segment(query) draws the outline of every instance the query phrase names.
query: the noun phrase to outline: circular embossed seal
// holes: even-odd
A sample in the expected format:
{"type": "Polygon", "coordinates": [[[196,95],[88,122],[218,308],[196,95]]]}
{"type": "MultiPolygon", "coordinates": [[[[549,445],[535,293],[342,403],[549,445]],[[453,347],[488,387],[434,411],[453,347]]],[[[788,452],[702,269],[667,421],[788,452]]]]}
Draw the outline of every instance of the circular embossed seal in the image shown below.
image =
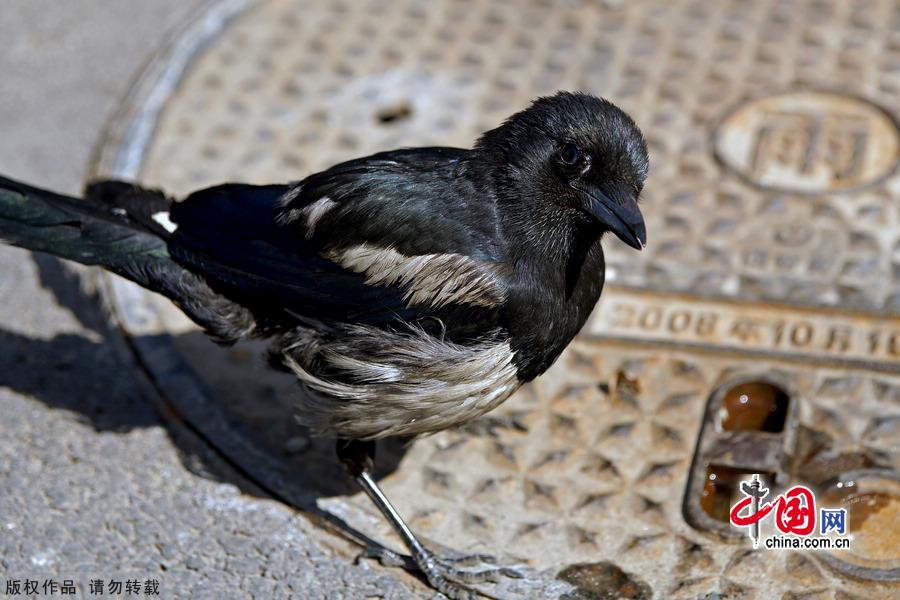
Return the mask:
{"type": "Polygon", "coordinates": [[[900,132],[894,119],[883,109],[858,97],[823,91],[796,91],[755,99],[743,104],[725,116],[714,130],[713,147],[717,159],[751,183],[768,189],[811,194],[845,191],[862,187],[877,182],[893,171],[900,155],[900,132]]]}

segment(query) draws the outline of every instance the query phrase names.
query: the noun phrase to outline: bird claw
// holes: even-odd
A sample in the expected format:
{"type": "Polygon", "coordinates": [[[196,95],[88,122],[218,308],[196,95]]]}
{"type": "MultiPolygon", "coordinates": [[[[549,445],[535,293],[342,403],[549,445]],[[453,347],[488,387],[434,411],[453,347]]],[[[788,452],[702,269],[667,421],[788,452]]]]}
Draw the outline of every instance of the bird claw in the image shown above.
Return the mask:
{"type": "Polygon", "coordinates": [[[461,556],[446,558],[439,558],[427,551],[425,555],[412,557],[418,568],[425,576],[433,587],[452,600],[473,600],[478,596],[469,586],[482,583],[496,583],[505,578],[521,579],[525,575],[514,568],[493,566],[497,562],[493,557],[484,555],[461,556]],[[468,568],[482,565],[490,565],[483,568],[468,568]]]}
{"type": "Polygon", "coordinates": [[[364,559],[373,559],[378,561],[384,567],[402,568],[409,570],[415,570],[419,568],[411,556],[406,555],[393,551],[381,546],[368,546],[356,556],[354,563],[358,564],[364,559]]]}
{"type": "Polygon", "coordinates": [[[488,565],[495,565],[497,562],[495,557],[487,554],[474,554],[470,555],[446,556],[436,560],[446,565],[453,565],[459,567],[469,567],[487,564],[488,565]]]}
{"type": "Polygon", "coordinates": [[[418,558],[396,552],[381,546],[373,545],[365,548],[356,557],[355,562],[359,563],[362,559],[375,559],[384,567],[404,568],[411,571],[419,571],[424,575],[431,585],[445,596],[454,600],[473,600],[478,596],[467,586],[482,583],[498,583],[503,577],[518,579],[524,577],[522,573],[511,567],[496,567],[496,558],[486,554],[462,555],[439,558],[430,552],[418,558]]]}

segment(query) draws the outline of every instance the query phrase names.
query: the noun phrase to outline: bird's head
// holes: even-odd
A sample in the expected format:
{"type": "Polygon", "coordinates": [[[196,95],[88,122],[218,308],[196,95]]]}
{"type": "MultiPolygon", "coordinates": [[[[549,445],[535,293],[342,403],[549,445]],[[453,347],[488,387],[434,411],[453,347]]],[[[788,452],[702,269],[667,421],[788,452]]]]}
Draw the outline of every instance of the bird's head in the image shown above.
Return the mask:
{"type": "Polygon", "coordinates": [[[648,157],[646,143],[636,124],[625,112],[606,100],[582,93],[560,92],[553,96],[539,98],[528,108],[514,115],[499,127],[484,134],[476,145],[480,156],[490,164],[500,196],[501,205],[511,206],[517,217],[540,222],[546,217],[595,226],[613,233],[629,246],[640,249],[646,244],[645,224],[637,202],[648,172],[648,157]]]}

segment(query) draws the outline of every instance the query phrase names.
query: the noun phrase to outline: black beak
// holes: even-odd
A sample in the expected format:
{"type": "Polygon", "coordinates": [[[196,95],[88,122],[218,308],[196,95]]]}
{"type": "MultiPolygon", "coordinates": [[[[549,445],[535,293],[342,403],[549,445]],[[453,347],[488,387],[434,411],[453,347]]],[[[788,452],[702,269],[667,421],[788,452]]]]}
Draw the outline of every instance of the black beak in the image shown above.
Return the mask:
{"type": "Polygon", "coordinates": [[[608,184],[598,187],[586,185],[575,187],[585,195],[587,212],[599,221],[620,239],[628,245],[640,251],[646,244],[646,230],[644,220],[633,193],[622,186],[608,184]]]}

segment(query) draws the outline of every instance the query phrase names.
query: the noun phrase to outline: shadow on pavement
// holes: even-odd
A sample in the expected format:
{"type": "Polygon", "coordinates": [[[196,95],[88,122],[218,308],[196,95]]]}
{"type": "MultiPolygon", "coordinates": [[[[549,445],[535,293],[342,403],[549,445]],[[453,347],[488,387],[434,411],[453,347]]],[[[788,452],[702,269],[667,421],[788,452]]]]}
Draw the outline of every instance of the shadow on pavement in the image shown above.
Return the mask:
{"type": "MultiPolygon", "coordinates": [[[[135,362],[128,345],[142,344],[174,346],[181,351],[196,351],[215,358],[216,346],[197,330],[174,336],[147,336],[130,341],[104,317],[96,295],[85,290],[82,278],[53,257],[34,253],[41,285],[53,293],[59,304],[70,311],[88,332],[84,334],[59,334],[49,340],[32,338],[0,328],[0,385],[37,399],[53,409],[63,409],[76,414],[97,430],[122,432],[165,423],[185,467],[201,476],[233,484],[245,493],[276,499],[308,513],[356,541],[372,545],[372,540],[316,506],[319,498],[356,493],[359,489],[346,475],[334,455],[334,438],[311,437],[290,412],[290,400],[272,392],[251,398],[227,388],[242,378],[255,379],[266,364],[258,353],[245,370],[228,367],[219,370],[223,377],[215,384],[216,394],[210,394],[227,421],[222,427],[209,427],[202,414],[187,405],[187,399],[160,393],[160,387],[135,362]],[[118,370],[98,378],[97,369],[118,370]]],[[[378,444],[376,478],[382,478],[396,469],[406,450],[403,440],[387,440],[378,444]]],[[[196,378],[175,352],[171,360],[178,363],[179,373],[196,378]]],[[[238,351],[246,354],[259,344],[238,351]]]]}

